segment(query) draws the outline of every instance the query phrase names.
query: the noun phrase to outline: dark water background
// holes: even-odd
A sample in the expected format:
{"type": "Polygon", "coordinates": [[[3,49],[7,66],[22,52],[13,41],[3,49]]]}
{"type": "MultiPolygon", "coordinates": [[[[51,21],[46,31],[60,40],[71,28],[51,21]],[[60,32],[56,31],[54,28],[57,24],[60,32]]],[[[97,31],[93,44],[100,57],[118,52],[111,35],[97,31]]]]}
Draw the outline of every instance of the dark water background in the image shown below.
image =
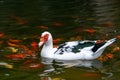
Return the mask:
{"type": "MultiPolygon", "coordinates": [[[[64,39],[59,43],[71,40],[75,40],[94,39],[108,39],[119,36],[120,34],[120,1],[118,0],[0,0],[0,34],[4,33],[4,35],[8,37],[1,38],[1,40],[9,40],[9,38],[24,40],[26,39],[26,42],[22,43],[29,46],[29,41],[34,41],[38,42],[40,36],[43,31],[50,31],[53,35],[55,39],[57,38],[64,39]],[[92,30],[94,30],[93,32],[89,32],[92,30]]],[[[0,68],[0,80],[34,80],[32,79],[39,80],[78,80],[82,79],[87,80],[119,80],[120,70],[120,65],[119,58],[114,60],[114,59],[104,63],[98,61],[97,63],[93,61],[88,63],[93,64],[94,62],[95,66],[89,67],[81,67],[81,65],[73,67],[62,67],[54,63],[43,67],[38,69],[30,69],[26,67],[21,67],[24,62],[27,59],[23,60],[8,60],[2,57],[0,57],[0,62],[5,62],[3,61],[9,62],[16,67],[12,69],[0,68]],[[45,70],[52,68],[50,67],[55,68],[55,70],[46,72],[45,70]],[[114,62],[114,67],[113,65],[114,62]],[[99,67],[102,66],[104,67],[99,67]]],[[[4,55],[6,51],[2,51],[3,47],[6,47],[6,43],[4,46],[0,46],[1,47],[1,51],[0,55],[4,55]]],[[[106,50],[107,53],[111,51],[114,46],[111,46],[110,49],[106,50]]],[[[40,62],[39,58],[38,58],[34,61],[40,62]]],[[[116,42],[115,46],[119,47],[116,42]]],[[[116,53],[119,54],[119,51],[116,53]]]]}

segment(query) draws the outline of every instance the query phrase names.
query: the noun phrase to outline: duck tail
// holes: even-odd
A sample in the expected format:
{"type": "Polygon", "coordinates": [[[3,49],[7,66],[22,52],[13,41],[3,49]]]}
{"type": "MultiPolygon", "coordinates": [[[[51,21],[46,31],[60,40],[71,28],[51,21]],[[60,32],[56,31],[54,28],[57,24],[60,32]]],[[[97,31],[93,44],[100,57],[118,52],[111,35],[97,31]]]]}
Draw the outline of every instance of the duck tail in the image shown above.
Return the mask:
{"type": "Polygon", "coordinates": [[[108,39],[107,44],[108,46],[114,42],[115,42],[117,38],[113,38],[109,40],[108,39]]]}
{"type": "Polygon", "coordinates": [[[92,50],[94,53],[93,54],[94,58],[98,58],[103,52],[107,46],[111,45],[112,43],[116,41],[117,38],[112,38],[112,39],[102,42],[98,44],[94,44],[96,45],[92,48],[92,50]]]}
{"type": "Polygon", "coordinates": [[[100,50],[98,49],[103,49],[110,45],[114,42],[115,42],[117,38],[113,38],[111,39],[100,43],[96,43],[94,47],[92,49],[93,52],[96,52],[100,50]]]}

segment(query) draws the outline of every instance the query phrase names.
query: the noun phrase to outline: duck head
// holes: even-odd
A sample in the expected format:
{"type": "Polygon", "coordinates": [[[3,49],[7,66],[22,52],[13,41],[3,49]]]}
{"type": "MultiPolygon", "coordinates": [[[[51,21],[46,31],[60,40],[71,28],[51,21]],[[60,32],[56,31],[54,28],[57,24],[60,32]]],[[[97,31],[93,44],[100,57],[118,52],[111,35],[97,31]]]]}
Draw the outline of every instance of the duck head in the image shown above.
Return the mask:
{"type": "Polygon", "coordinates": [[[51,43],[52,43],[52,38],[51,33],[50,33],[46,31],[42,33],[40,39],[40,41],[38,45],[39,45],[40,48],[43,44],[48,45],[51,43]]]}

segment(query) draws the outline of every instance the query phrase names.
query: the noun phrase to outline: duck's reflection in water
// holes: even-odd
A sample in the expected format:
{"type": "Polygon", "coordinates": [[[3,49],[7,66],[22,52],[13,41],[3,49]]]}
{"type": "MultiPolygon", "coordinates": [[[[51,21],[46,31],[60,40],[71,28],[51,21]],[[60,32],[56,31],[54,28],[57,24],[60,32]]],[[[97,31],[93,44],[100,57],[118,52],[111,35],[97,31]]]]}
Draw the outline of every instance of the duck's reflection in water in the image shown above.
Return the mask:
{"type": "Polygon", "coordinates": [[[88,68],[101,69],[103,67],[102,62],[101,62],[98,60],[74,60],[66,61],[60,60],[56,60],[44,58],[41,59],[43,60],[41,60],[44,65],[45,63],[45,68],[44,72],[46,73],[53,72],[57,72],[57,74],[65,71],[63,69],[74,67],[79,67],[77,68],[82,67],[88,68]]]}
{"type": "MultiPolygon", "coordinates": [[[[63,74],[64,75],[68,75],[72,72],[71,71],[73,72],[72,79],[73,77],[77,77],[79,76],[85,78],[87,78],[81,75],[88,74],[89,76],[89,72],[91,76],[93,79],[96,75],[97,78],[106,78],[104,79],[110,78],[112,73],[106,72],[101,71],[105,69],[104,68],[102,62],[98,60],[77,60],[65,61],[57,60],[42,58],[42,60],[41,60],[44,65],[45,63],[45,65],[43,73],[42,72],[39,76],[41,77],[41,80],[53,80],[52,77],[50,76],[53,76],[53,78],[56,77],[57,77],[57,80],[64,80],[64,78],[65,76],[63,78],[63,74]],[[59,78],[58,76],[59,74],[59,78]],[[45,78],[47,79],[44,79],[45,78]]],[[[69,77],[71,77],[70,75],[69,77]]]]}

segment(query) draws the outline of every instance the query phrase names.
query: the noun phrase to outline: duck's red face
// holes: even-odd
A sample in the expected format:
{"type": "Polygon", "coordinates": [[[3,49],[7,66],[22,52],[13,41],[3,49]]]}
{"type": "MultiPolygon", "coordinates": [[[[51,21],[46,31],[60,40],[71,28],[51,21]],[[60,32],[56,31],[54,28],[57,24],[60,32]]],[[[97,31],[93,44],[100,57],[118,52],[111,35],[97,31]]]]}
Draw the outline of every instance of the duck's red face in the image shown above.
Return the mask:
{"type": "Polygon", "coordinates": [[[47,40],[48,42],[49,34],[45,34],[43,35],[42,35],[40,39],[39,46],[42,46],[47,40]]]}

